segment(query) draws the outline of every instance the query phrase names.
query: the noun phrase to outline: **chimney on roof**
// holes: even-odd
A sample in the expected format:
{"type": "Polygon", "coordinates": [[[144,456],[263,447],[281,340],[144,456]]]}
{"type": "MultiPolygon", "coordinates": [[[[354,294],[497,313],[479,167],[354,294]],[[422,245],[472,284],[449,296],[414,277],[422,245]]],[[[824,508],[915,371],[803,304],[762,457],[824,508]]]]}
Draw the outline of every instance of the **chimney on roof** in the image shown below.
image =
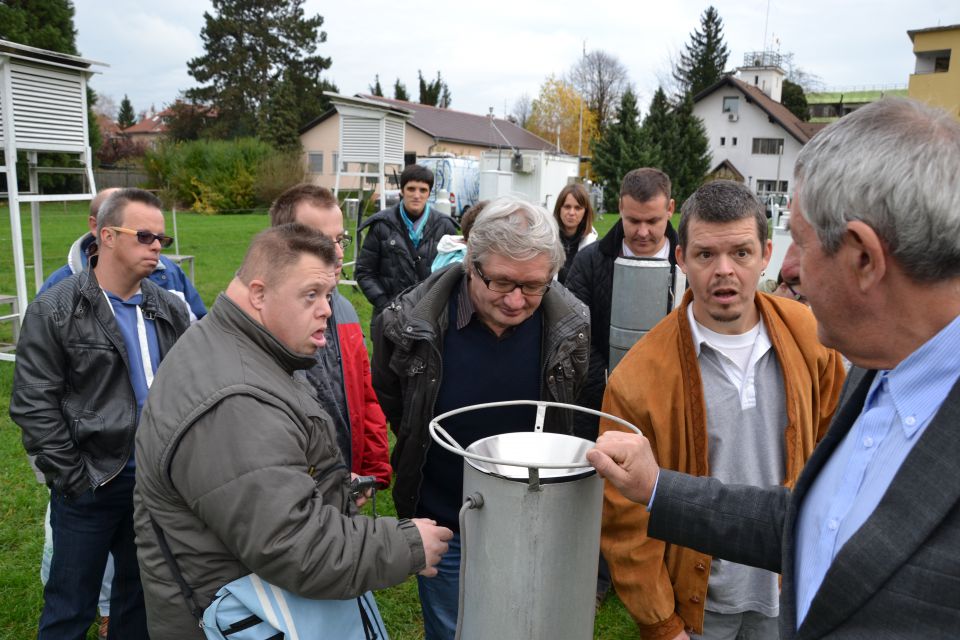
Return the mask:
{"type": "Polygon", "coordinates": [[[783,68],[781,54],[771,51],[745,52],[743,65],[738,69],[738,79],[750,85],[756,86],[765,94],[779,104],[782,100],[782,88],[786,73],[783,68]]]}

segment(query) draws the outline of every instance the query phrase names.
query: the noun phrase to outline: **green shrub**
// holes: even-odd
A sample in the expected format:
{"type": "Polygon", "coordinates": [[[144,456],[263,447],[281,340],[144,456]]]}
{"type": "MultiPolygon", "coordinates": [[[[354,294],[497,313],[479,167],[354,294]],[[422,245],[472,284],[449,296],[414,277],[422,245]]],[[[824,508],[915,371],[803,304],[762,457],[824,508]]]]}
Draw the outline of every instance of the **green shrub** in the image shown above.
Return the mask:
{"type": "Polygon", "coordinates": [[[283,192],[290,187],[306,180],[307,176],[302,155],[299,151],[276,152],[265,159],[257,168],[254,184],[254,190],[257,201],[267,206],[271,203],[283,192]]]}
{"type": "Polygon", "coordinates": [[[267,143],[255,138],[242,138],[230,141],[204,140],[163,144],[148,152],[144,159],[144,166],[153,186],[160,189],[168,204],[185,207],[206,214],[242,212],[269,205],[280,192],[303,179],[304,173],[299,156],[277,151],[267,143]]]}

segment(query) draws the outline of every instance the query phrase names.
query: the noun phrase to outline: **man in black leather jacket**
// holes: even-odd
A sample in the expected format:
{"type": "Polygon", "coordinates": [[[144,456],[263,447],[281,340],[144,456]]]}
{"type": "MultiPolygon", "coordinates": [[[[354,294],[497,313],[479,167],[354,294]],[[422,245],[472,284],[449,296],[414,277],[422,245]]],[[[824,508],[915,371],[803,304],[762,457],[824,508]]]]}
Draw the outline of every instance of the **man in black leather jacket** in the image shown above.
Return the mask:
{"type": "Polygon", "coordinates": [[[18,344],[10,415],[22,430],[24,446],[43,473],[50,488],[54,554],[39,626],[39,638],[81,638],[93,620],[108,552],[113,552],[116,567],[111,603],[110,637],[146,638],[146,621],[132,526],[134,473],[133,442],[140,411],[159,362],[190,324],[184,303],[147,279],[157,265],[161,247],[168,242],[160,201],[147,191],[126,188],[109,197],[98,214],[98,255],[83,272],[75,274],[41,294],[28,308],[18,344]]]}
{"type": "Polygon", "coordinates": [[[432,209],[427,201],[434,182],[433,173],[425,167],[414,164],[406,167],[400,177],[402,202],[370,217],[358,228],[358,233],[367,230],[356,265],[356,279],[363,293],[373,306],[375,317],[400,293],[426,279],[431,274],[431,266],[437,254],[437,244],[442,236],[457,234],[457,224],[450,216],[432,209]]]}

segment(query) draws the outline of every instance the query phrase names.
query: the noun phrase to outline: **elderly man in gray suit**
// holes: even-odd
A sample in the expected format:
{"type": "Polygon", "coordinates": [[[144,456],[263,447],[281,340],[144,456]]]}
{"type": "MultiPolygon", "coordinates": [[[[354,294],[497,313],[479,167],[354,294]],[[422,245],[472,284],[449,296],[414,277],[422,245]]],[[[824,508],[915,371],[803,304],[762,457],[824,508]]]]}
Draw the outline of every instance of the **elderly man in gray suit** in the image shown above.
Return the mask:
{"type": "Polygon", "coordinates": [[[803,148],[796,165],[797,191],[791,218],[791,232],[799,250],[804,291],[817,318],[820,341],[843,352],[854,364],[841,406],[828,433],[813,454],[793,489],[728,486],[708,477],[692,477],[658,468],[645,437],[610,431],[587,456],[601,474],[631,500],[649,505],[649,535],[737,562],[782,572],[780,635],[782,639],[845,638],[955,638],[960,636],[960,147],[960,124],[947,114],[909,100],[889,99],[868,105],[825,129],[803,148]]]}

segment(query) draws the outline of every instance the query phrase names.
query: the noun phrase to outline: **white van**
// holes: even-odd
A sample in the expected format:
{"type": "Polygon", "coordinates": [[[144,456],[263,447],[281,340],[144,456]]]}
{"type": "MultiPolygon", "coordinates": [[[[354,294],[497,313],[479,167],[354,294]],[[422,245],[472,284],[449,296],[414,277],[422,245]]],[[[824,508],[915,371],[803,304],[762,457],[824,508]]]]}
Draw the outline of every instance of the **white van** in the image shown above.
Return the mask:
{"type": "MultiPolygon", "coordinates": [[[[428,202],[437,203],[438,196],[443,197],[442,191],[446,191],[446,198],[450,204],[450,214],[459,220],[463,210],[479,201],[479,160],[473,157],[456,157],[451,154],[437,155],[418,157],[417,164],[430,169],[434,175],[434,185],[428,202]]],[[[438,210],[446,210],[442,203],[438,206],[438,210]]]]}

